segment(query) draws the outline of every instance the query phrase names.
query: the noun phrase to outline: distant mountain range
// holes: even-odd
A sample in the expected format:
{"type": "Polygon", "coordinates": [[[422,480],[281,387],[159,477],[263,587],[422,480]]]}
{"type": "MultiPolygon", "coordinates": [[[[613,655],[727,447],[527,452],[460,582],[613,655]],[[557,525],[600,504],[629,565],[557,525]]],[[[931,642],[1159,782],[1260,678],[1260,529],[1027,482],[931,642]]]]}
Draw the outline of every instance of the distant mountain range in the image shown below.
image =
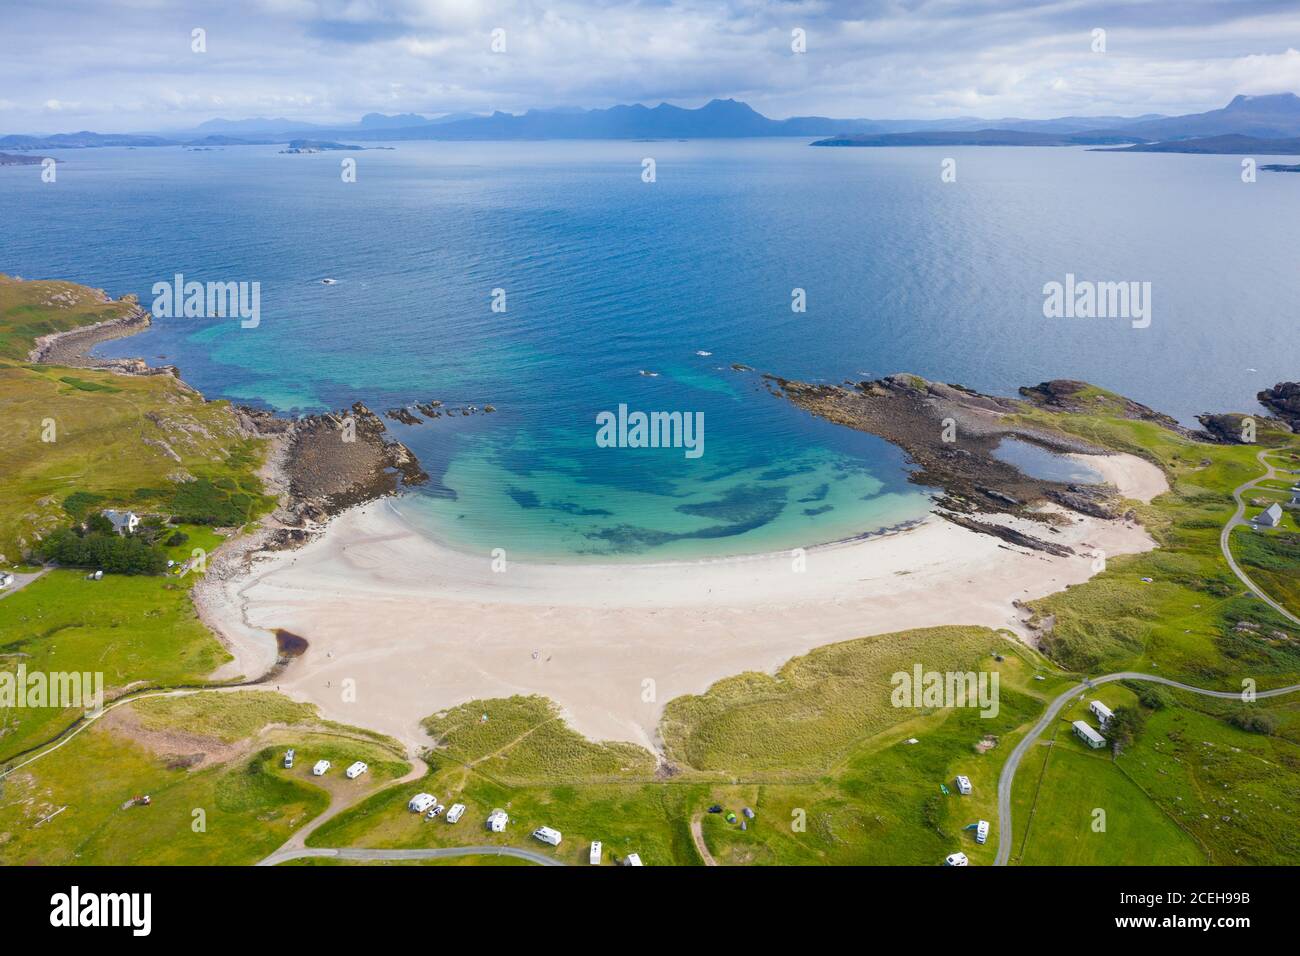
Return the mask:
{"type": "Polygon", "coordinates": [[[1064,117],[1045,120],[1005,119],[893,120],[843,119],[815,116],[772,119],[733,99],[716,99],[694,110],[663,103],[657,106],[622,105],[604,109],[557,109],[484,115],[454,114],[433,118],[418,114],[366,114],[355,124],[332,126],[285,119],[210,120],[190,130],[169,133],[103,134],[86,131],[48,136],[0,135],[0,148],[24,151],[109,146],[149,147],[181,145],[195,147],[282,144],[290,140],[343,141],[617,139],[797,137],[819,138],[818,146],[981,145],[1131,145],[1133,149],[1170,152],[1296,152],[1287,142],[1300,136],[1300,97],[1286,93],[1266,96],[1237,96],[1225,108],[1176,118],[1150,114],[1137,117],[1064,117]]]}

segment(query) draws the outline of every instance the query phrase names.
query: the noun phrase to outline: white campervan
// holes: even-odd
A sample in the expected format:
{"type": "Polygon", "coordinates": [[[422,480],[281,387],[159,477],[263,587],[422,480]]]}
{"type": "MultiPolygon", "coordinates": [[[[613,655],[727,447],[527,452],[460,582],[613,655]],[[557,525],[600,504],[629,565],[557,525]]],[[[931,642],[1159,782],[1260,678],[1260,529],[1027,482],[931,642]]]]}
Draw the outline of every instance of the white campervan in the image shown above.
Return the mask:
{"type": "Polygon", "coordinates": [[[348,779],[354,779],[367,772],[368,767],[364,762],[356,761],[346,769],[346,775],[348,779]]]}
{"type": "Polygon", "coordinates": [[[602,843],[599,841],[594,841],[591,845],[589,856],[589,861],[590,865],[600,865],[602,853],[602,843]]]}
{"type": "Polygon", "coordinates": [[[562,840],[562,836],[560,832],[550,827],[543,826],[533,831],[533,837],[544,843],[554,846],[558,846],[562,840]]]}
{"type": "Polygon", "coordinates": [[[445,819],[448,824],[453,824],[459,821],[466,809],[465,805],[461,803],[456,803],[448,810],[445,819]]]}
{"type": "Polygon", "coordinates": [[[331,762],[322,758],[314,766],[312,771],[313,775],[320,776],[324,775],[331,768],[331,762]]]}
{"type": "Polygon", "coordinates": [[[412,798],[408,803],[408,809],[412,812],[423,813],[436,803],[434,796],[427,793],[419,793],[412,798]]]}

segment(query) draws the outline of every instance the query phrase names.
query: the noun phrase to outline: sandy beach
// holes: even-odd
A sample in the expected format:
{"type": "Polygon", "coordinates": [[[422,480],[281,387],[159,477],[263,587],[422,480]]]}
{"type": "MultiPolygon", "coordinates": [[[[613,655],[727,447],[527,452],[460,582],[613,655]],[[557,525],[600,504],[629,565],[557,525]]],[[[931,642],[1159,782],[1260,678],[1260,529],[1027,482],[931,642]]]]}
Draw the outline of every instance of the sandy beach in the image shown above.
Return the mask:
{"type": "MultiPolygon", "coordinates": [[[[246,572],[213,582],[200,606],[204,617],[231,645],[238,659],[224,671],[252,675],[275,659],[272,628],[285,628],[308,639],[311,648],[276,680],[283,692],[317,704],[326,717],[383,731],[417,747],[430,743],[417,722],[431,713],[470,699],[536,693],[557,701],[575,728],[592,738],[632,741],[654,749],[662,705],[677,695],[701,692],[717,679],[748,670],[772,671],[789,658],[821,645],[860,636],[942,624],[973,624],[1009,628],[1027,637],[1013,602],[1041,597],[1090,577],[1096,549],[1111,556],[1149,550],[1155,542],[1135,523],[1070,515],[1051,540],[1079,552],[1065,558],[1019,548],[932,516],[913,528],[887,535],[794,552],[702,562],[572,565],[507,563],[495,572],[491,556],[456,553],[411,529],[403,519],[401,497],[362,504],[335,517],[323,534],[299,550],[258,555],[246,572]]],[[[1165,488],[1159,468],[1130,456],[1086,456],[1125,496],[1146,499],[1165,488]]]]}

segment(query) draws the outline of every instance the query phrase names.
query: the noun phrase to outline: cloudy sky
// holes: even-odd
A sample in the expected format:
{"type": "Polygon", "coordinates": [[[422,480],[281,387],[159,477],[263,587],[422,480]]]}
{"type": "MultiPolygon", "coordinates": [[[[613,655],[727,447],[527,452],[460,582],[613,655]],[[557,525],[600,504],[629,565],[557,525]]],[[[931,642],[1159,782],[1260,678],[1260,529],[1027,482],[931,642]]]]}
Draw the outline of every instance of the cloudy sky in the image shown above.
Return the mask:
{"type": "Polygon", "coordinates": [[[6,3],[0,33],[0,132],[137,131],[188,127],[210,118],[282,117],[327,122],[353,121],[366,111],[443,113],[669,101],[692,107],[716,96],[742,99],[772,117],[806,114],[881,118],[1000,117],[1194,112],[1221,106],[1237,93],[1300,92],[1300,3],[1295,0],[1133,0],[1038,2],[1021,0],[507,0],[48,0],[6,3]],[[806,32],[806,53],[791,51],[794,29],[806,32]],[[193,52],[195,29],[206,31],[206,52],[193,52]],[[492,52],[492,33],[504,30],[505,52],[492,52]],[[1093,52],[1095,29],[1105,30],[1105,52],[1093,52]]]}

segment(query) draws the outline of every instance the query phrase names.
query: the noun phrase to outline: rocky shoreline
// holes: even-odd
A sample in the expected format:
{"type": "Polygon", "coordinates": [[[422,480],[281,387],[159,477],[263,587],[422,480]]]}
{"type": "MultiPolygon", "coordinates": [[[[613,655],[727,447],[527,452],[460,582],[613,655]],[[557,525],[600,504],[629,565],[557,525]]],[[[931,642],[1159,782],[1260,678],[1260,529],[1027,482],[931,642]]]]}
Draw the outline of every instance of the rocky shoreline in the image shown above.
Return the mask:
{"type": "Polygon", "coordinates": [[[942,490],[936,502],[936,514],[972,531],[993,535],[1015,545],[1061,555],[1073,552],[1054,542],[1010,528],[994,516],[1008,515],[1037,521],[1049,535],[1062,518],[1061,509],[1107,520],[1126,516],[1122,501],[1109,486],[1055,481],[1032,477],[992,454],[1003,439],[1017,439],[1059,454],[1108,455],[1110,451],[1066,434],[1016,422],[1013,417],[1029,404],[1050,404],[1053,382],[1022,391],[1027,401],[985,395],[962,386],[931,382],[915,375],[899,375],[848,385],[807,384],[766,374],[769,390],[820,418],[884,438],[904,450],[917,467],[909,480],[942,490]]]}

